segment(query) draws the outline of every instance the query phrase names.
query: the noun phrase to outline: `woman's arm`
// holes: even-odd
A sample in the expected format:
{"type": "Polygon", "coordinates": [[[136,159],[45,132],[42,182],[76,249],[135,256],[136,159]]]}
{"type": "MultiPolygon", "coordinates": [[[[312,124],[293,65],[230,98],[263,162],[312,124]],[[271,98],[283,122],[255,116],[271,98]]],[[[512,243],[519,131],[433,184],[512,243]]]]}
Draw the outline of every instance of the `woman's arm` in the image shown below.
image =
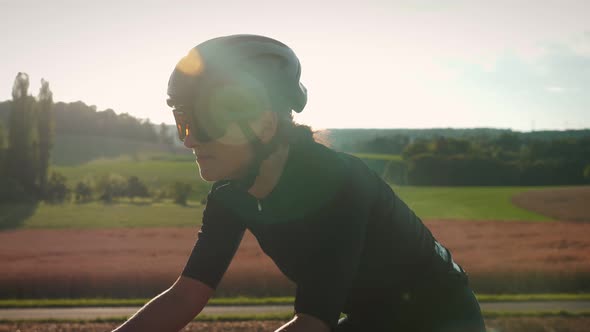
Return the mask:
{"type": "Polygon", "coordinates": [[[274,332],[329,332],[330,329],[326,323],[319,319],[312,316],[300,313],[295,315],[293,319],[281,327],[274,332]]]}
{"type": "Polygon", "coordinates": [[[176,332],[180,330],[190,322],[194,317],[200,313],[214,292],[212,288],[197,280],[187,277],[181,276],[177,280],[171,287],[154,298],[150,301],[123,324],[112,332],[126,332],[137,331],[148,332],[152,331],[163,332],[176,332]]]}

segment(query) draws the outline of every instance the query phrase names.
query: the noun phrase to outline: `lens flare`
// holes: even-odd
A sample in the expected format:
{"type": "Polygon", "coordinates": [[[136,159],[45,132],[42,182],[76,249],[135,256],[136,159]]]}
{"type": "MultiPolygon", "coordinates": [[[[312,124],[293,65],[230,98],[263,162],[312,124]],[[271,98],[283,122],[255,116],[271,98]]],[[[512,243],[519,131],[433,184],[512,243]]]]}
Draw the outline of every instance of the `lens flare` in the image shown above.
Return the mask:
{"type": "Polygon", "coordinates": [[[204,68],[204,64],[200,55],[198,51],[194,49],[191,49],[188,54],[181,59],[176,66],[177,70],[178,70],[186,75],[193,76],[197,76],[202,72],[204,68]]]}

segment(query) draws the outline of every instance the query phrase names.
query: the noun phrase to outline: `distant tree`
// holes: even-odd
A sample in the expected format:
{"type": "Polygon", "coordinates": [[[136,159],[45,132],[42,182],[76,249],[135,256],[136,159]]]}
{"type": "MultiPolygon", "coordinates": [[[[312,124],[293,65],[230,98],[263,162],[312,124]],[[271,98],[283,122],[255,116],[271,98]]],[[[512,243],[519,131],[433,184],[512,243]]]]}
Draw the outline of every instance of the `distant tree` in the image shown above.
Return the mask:
{"type": "Polygon", "coordinates": [[[127,197],[131,198],[132,199],[135,197],[149,197],[149,193],[147,187],[140,180],[137,176],[130,176],[127,180],[127,184],[126,193],[127,197]]]}
{"type": "Polygon", "coordinates": [[[144,140],[148,142],[158,142],[159,138],[158,134],[155,130],[153,125],[149,119],[144,119],[146,120],[141,121],[141,125],[140,130],[141,130],[141,134],[140,134],[143,139],[144,140]]]}
{"type": "Polygon", "coordinates": [[[514,133],[502,133],[499,137],[492,141],[493,145],[498,146],[502,151],[518,152],[523,144],[520,136],[514,133]]]}
{"type": "Polygon", "coordinates": [[[428,141],[424,140],[417,140],[412,143],[407,145],[404,149],[402,153],[403,158],[407,160],[408,160],[415,156],[429,153],[430,149],[428,141]]]}
{"type": "Polygon", "coordinates": [[[584,172],[584,177],[586,181],[586,182],[590,183],[590,164],[589,164],[585,167],[584,172]]]}
{"type": "Polygon", "coordinates": [[[166,145],[171,145],[173,144],[173,140],[172,136],[169,133],[168,127],[165,123],[161,122],[158,135],[159,137],[159,142],[166,145]]]}
{"type": "Polygon", "coordinates": [[[63,203],[68,196],[70,191],[66,186],[67,178],[62,174],[54,171],[51,174],[47,183],[46,190],[46,201],[53,203],[63,203]]]}
{"type": "Polygon", "coordinates": [[[405,147],[409,144],[410,140],[408,136],[402,135],[393,135],[391,136],[379,136],[367,141],[361,141],[355,145],[354,151],[363,152],[377,153],[392,154],[401,154],[405,147]]]}
{"type": "Polygon", "coordinates": [[[88,183],[80,181],[81,182],[78,182],[74,190],[76,203],[77,202],[86,202],[90,200],[92,196],[92,188],[88,183]]]}
{"type": "Polygon", "coordinates": [[[190,193],[192,189],[190,184],[180,182],[176,182],[172,185],[171,192],[175,203],[183,206],[187,204],[187,200],[190,193]]]}
{"type": "Polygon", "coordinates": [[[437,137],[433,142],[431,150],[434,154],[441,155],[449,156],[459,154],[466,154],[470,152],[470,143],[468,140],[455,138],[437,137]]]}
{"type": "Polygon", "coordinates": [[[39,156],[38,175],[40,190],[42,194],[46,191],[47,174],[49,166],[50,152],[53,142],[53,118],[52,114],[53,96],[48,84],[50,83],[41,78],[41,86],[38,97],[38,122],[37,120],[39,142],[38,146],[39,150],[39,156]]]}
{"type": "Polygon", "coordinates": [[[7,155],[8,167],[8,172],[26,191],[34,196],[38,196],[37,176],[38,162],[38,136],[34,109],[35,99],[28,94],[29,82],[29,76],[25,73],[19,72],[15,79],[12,92],[12,98],[9,125],[9,146],[7,155]]]}
{"type": "Polygon", "coordinates": [[[6,152],[5,141],[5,136],[3,126],[1,122],[0,123],[0,179],[1,177],[5,177],[7,176],[6,172],[5,163],[5,156],[6,152]]]}
{"type": "Polygon", "coordinates": [[[0,176],[0,203],[19,202],[17,203],[28,201],[34,201],[30,194],[25,191],[20,184],[12,178],[8,177],[4,177],[0,176]]]}
{"type": "Polygon", "coordinates": [[[68,103],[58,102],[54,104],[53,111],[55,119],[55,131],[60,134],[78,134],[117,137],[156,143],[158,140],[158,134],[152,124],[146,120],[140,120],[126,113],[117,115],[111,108],[98,112],[96,106],[92,105],[89,106],[81,101],[68,103]]]}
{"type": "Polygon", "coordinates": [[[107,174],[99,177],[95,180],[95,191],[99,196],[100,200],[106,203],[111,203],[115,198],[125,196],[127,186],[127,182],[125,178],[117,174],[107,174]]]}

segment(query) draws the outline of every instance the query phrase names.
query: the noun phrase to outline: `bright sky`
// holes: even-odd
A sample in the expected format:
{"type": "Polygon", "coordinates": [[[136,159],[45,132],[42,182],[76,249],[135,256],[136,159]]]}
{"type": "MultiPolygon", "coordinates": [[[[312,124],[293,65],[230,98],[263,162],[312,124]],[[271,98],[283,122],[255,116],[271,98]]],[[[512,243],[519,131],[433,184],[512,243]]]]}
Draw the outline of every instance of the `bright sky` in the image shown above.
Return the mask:
{"type": "Polygon", "coordinates": [[[177,61],[198,43],[217,36],[241,33],[261,34],[283,41],[296,52],[302,64],[302,81],[308,89],[309,101],[306,109],[295,119],[316,128],[380,128],[491,127],[521,130],[590,128],[590,1],[527,1],[384,0],[332,1],[299,0],[295,1],[226,0],[206,1],[10,1],[0,0],[0,100],[10,99],[14,78],[19,70],[30,74],[32,94],[37,95],[41,78],[48,79],[56,101],[82,101],[101,110],[110,108],[158,123],[172,123],[173,119],[165,103],[168,78],[177,61]]]}

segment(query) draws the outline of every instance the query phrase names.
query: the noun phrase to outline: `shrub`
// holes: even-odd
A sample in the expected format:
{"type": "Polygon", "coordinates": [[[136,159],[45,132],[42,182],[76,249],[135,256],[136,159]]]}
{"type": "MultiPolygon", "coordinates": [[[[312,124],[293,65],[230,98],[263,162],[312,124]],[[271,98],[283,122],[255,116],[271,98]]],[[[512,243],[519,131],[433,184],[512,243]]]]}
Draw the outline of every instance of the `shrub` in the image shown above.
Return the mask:
{"type": "Polygon", "coordinates": [[[126,191],[127,187],[127,183],[126,179],[121,176],[117,174],[109,174],[99,177],[95,182],[95,190],[98,194],[100,200],[106,203],[112,202],[114,198],[125,196],[126,191]]]}
{"type": "Polygon", "coordinates": [[[574,160],[556,159],[549,159],[547,160],[537,160],[531,163],[523,164],[521,171],[521,183],[524,185],[571,185],[583,183],[585,181],[584,176],[580,170],[584,169],[584,164],[579,161],[574,160]]]}
{"type": "Polygon", "coordinates": [[[464,186],[479,185],[514,185],[518,183],[519,179],[519,168],[516,164],[484,156],[470,155],[439,156],[431,154],[421,154],[410,159],[409,166],[407,172],[407,183],[413,185],[460,185],[464,186]]]}
{"type": "Polygon", "coordinates": [[[151,198],[152,196],[152,202],[160,202],[165,199],[169,197],[170,197],[168,190],[159,188],[152,190],[151,198]]]}
{"type": "Polygon", "coordinates": [[[45,195],[45,200],[50,203],[63,203],[68,196],[70,191],[66,185],[67,180],[65,176],[58,172],[53,171],[50,176],[47,185],[45,195]]]}
{"type": "Polygon", "coordinates": [[[171,193],[173,197],[175,203],[181,205],[186,205],[188,197],[192,189],[190,184],[188,184],[180,182],[176,182],[172,185],[171,189],[171,193]]]}
{"type": "Polygon", "coordinates": [[[135,197],[149,197],[149,193],[147,187],[141,182],[137,176],[131,176],[127,179],[126,196],[131,198],[132,199],[135,197]]]}
{"type": "Polygon", "coordinates": [[[86,202],[90,200],[92,195],[92,189],[90,185],[88,183],[84,182],[78,182],[74,190],[76,203],[77,202],[86,202]]]}

